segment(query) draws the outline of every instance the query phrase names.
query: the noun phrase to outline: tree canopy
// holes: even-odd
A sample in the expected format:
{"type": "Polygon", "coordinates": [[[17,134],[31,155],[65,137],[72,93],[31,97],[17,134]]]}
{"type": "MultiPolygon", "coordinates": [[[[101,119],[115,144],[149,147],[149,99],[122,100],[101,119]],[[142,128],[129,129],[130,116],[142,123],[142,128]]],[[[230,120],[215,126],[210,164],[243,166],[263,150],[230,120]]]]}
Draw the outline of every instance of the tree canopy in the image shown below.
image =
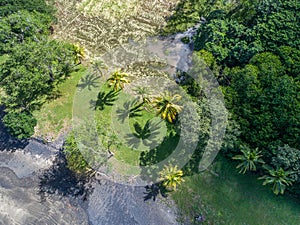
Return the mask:
{"type": "Polygon", "coordinates": [[[0,3],[0,14],[1,18],[0,25],[1,29],[0,34],[0,57],[5,57],[0,66],[0,86],[1,94],[0,103],[6,107],[7,116],[2,120],[10,132],[19,138],[23,138],[30,137],[33,133],[33,129],[35,125],[31,112],[35,109],[42,105],[45,100],[51,95],[57,84],[65,79],[75,65],[74,50],[73,45],[49,39],[49,28],[53,20],[53,8],[43,0],[36,0],[30,1],[18,0],[16,1],[6,0],[0,3]],[[16,123],[16,118],[18,118],[25,124],[16,123]],[[13,121],[8,121],[10,117],[13,121]]]}
{"type": "Polygon", "coordinates": [[[0,15],[1,17],[10,15],[21,10],[26,10],[30,12],[35,12],[33,11],[39,12],[43,14],[53,15],[54,10],[52,2],[54,2],[52,0],[48,0],[48,5],[45,0],[29,0],[31,1],[25,0],[2,0],[0,3],[0,15]]]}
{"type": "MultiPolygon", "coordinates": [[[[231,150],[226,143],[226,153],[232,156],[238,154],[236,150],[243,146],[249,146],[249,153],[257,149],[268,166],[284,169],[295,181],[294,185],[299,184],[299,180],[294,174],[299,173],[296,161],[300,150],[300,85],[299,81],[300,75],[300,45],[299,41],[300,31],[300,5],[299,1],[289,0],[274,0],[250,1],[244,0],[226,9],[211,10],[207,15],[206,20],[202,22],[197,31],[195,39],[195,48],[198,52],[198,56],[203,58],[210,67],[222,86],[227,106],[231,114],[231,120],[239,125],[239,136],[233,140],[237,143],[231,144],[231,150]]],[[[269,171],[264,171],[261,166],[257,168],[270,176],[269,171]]],[[[276,190],[276,194],[283,193],[284,189],[276,190]]]]}

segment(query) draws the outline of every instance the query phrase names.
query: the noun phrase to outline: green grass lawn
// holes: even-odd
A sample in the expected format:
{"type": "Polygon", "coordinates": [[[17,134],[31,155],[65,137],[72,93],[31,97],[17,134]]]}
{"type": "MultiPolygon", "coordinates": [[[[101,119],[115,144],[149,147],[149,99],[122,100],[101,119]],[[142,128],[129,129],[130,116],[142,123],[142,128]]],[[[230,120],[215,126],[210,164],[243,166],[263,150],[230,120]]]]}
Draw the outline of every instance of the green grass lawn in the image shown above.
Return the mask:
{"type": "Polygon", "coordinates": [[[153,165],[166,159],[175,149],[178,144],[179,136],[173,133],[171,128],[167,126],[167,122],[156,115],[156,111],[151,104],[141,104],[141,99],[129,92],[121,91],[117,93],[113,93],[111,88],[104,84],[99,87],[99,93],[96,108],[95,119],[97,126],[97,131],[102,145],[107,148],[109,142],[116,138],[117,142],[109,147],[110,151],[114,153],[114,157],[110,158],[108,162],[113,172],[119,175],[130,176],[141,175],[146,179],[157,173],[153,165]]]}
{"type": "Polygon", "coordinates": [[[34,114],[38,121],[36,129],[35,136],[40,136],[48,139],[53,140],[57,138],[59,134],[67,130],[71,126],[73,99],[77,86],[77,84],[82,76],[86,73],[86,68],[82,66],[79,66],[76,71],[72,72],[69,78],[67,78],[64,82],[60,84],[58,88],[58,92],[59,96],[55,99],[45,103],[40,110],[35,111],[34,114]]]}
{"type": "MultiPolygon", "coordinates": [[[[106,104],[99,104],[103,106],[96,111],[95,118],[97,122],[97,131],[101,139],[105,141],[105,136],[114,135],[118,138],[118,143],[111,147],[111,149],[115,154],[115,158],[119,161],[134,166],[139,166],[140,162],[140,156],[142,151],[150,150],[151,141],[158,143],[155,147],[161,143],[167,134],[167,129],[164,121],[160,121],[160,118],[155,116],[155,111],[149,107],[146,108],[144,105],[140,105],[134,116],[127,118],[126,109],[132,108],[140,104],[139,100],[135,100],[137,96],[131,96],[121,91],[116,96],[112,97],[113,101],[108,100],[106,104]],[[146,125],[147,121],[151,121],[152,124],[159,124],[155,127],[158,129],[147,132],[146,125]],[[139,129],[146,132],[140,134],[138,133],[139,129]],[[140,138],[136,136],[141,135],[140,138]]],[[[112,89],[107,87],[106,85],[101,85],[100,90],[103,96],[107,95],[112,89]]],[[[156,126],[153,125],[151,129],[156,126]]],[[[170,149],[173,146],[169,146],[170,149]]]]}
{"type": "MultiPolygon", "coordinates": [[[[112,113],[115,102],[124,99],[125,97],[124,93],[119,92],[114,99],[116,100],[106,103],[105,103],[101,109],[97,109],[95,114],[95,118],[97,126],[97,131],[100,137],[101,142],[105,145],[108,139],[110,139],[109,136],[114,135],[118,137],[117,144],[111,146],[110,150],[115,154],[116,159],[122,161],[120,162],[125,162],[131,165],[138,165],[139,151],[134,151],[125,144],[119,139],[118,132],[112,125],[112,121],[113,117],[112,113]]],[[[112,89],[106,86],[107,85],[102,85],[99,90],[103,94],[107,95],[112,89]]]]}
{"type": "Polygon", "coordinates": [[[287,195],[281,196],[275,196],[269,188],[270,187],[263,186],[261,181],[257,180],[257,176],[251,175],[246,175],[238,174],[232,162],[230,162],[220,156],[212,167],[213,172],[220,176],[215,175],[211,172],[207,171],[194,176],[185,178],[185,182],[180,187],[172,196],[183,214],[189,217],[188,223],[192,225],[194,216],[201,214],[207,219],[201,224],[205,224],[256,225],[295,225],[300,224],[300,205],[295,199],[287,195]]]}

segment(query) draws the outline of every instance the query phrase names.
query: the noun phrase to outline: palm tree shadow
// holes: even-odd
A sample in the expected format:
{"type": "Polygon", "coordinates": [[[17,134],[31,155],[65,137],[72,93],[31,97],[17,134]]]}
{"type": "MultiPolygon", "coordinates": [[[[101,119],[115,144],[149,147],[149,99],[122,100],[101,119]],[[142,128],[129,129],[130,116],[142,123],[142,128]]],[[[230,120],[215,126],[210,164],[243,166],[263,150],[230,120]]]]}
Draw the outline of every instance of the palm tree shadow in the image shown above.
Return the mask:
{"type": "Polygon", "coordinates": [[[135,136],[138,138],[143,140],[147,138],[151,135],[150,124],[150,120],[147,120],[147,121],[143,128],[139,123],[135,122],[134,125],[135,132],[134,135],[135,136]]]}
{"type": "Polygon", "coordinates": [[[163,186],[161,182],[157,182],[159,183],[154,183],[151,185],[147,185],[144,187],[146,190],[147,191],[143,192],[144,196],[144,201],[147,201],[151,199],[152,199],[154,202],[160,193],[161,195],[161,196],[165,198],[168,197],[167,191],[165,187],[163,186]]]}
{"type": "Polygon", "coordinates": [[[113,106],[113,104],[117,99],[118,95],[120,91],[116,91],[112,90],[107,93],[105,92],[99,92],[96,101],[92,100],[90,102],[91,107],[95,109],[97,109],[104,110],[105,106],[113,106]]]}
{"type": "Polygon", "coordinates": [[[103,63],[105,62],[101,61],[97,60],[96,62],[95,60],[92,64],[92,70],[94,74],[99,74],[97,75],[101,76],[103,75],[103,71],[101,70],[106,70],[107,68],[107,66],[103,63]]]}
{"type": "Polygon", "coordinates": [[[141,103],[137,104],[137,100],[132,100],[134,101],[127,101],[124,103],[122,108],[116,110],[118,111],[116,111],[119,121],[120,119],[123,124],[126,118],[140,117],[141,115],[140,113],[142,110],[143,103],[141,103]]]}
{"type": "Polygon", "coordinates": [[[92,88],[96,88],[100,86],[99,85],[98,79],[100,79],[100,77],[98,76],[93,75],[95,74],[90,74],[85,77],[81,78],[80,83],[76,85],[82,90],[83,89],[88,88],[88,90],[92,90],[92,88]]]}
{"type": "Polygon", "coordinates": [[[142,170],[141,173],[141,177],[143,180],[150,181],[154,181],[158,178],[157,174],[159,174],[159,167],[156,166],[156,164],[168,158],[173,152],[178,144],[180,137],[178,134],[174,135],[170,134],[166,136],[165,136],[162,142],[154,147],[150,147],[150,150],[145,151],[141,152],[139,165],[140,165],[142,170]]]}
{"type": "Polygon", "coordinates": [[[125,138],[128,146],[138,148],[141,142],[146,146],[151,148],[151,146],[155,146],[158,144],[157,135],[158,137],[160,126],[159,128],[159,123],[152,123],[150,119],[149,118],[143,128],[139,123],[135,122],[134,125],[134,133],[130,134],[127,134],[125,138]]]}
{"type": "Polygon", "coordinates": [[[53,90],[55,91],[50,92],[48,96],[46,98],[47,101],[52,101],[56,99],[57,99],[62,96],[61,92],[57,90],[53,90]]]}

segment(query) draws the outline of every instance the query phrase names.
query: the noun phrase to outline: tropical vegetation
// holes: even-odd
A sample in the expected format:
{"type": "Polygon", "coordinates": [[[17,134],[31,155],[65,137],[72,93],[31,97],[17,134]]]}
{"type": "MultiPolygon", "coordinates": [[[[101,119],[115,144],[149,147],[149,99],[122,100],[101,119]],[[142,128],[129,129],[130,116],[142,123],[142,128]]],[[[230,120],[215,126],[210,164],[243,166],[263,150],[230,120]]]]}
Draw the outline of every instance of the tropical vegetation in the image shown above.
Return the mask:
{"type": "Polygon", "coordinates": [[[152,102],[155,108],[157,108],[157,115],[160,115],[162,119],[166,119],[168,122],[172,123],[176,118],[176,117],[181,110],[182,110],[182,106],[176,104],[181,98],[182,97],[178,94],[171,95],[171,93],[167,92],[165,92],[159,96],[154,98],[152,102]]]}
{"type": "MultiPolygon", "coordinates": [[[[296,37],[299,33],[299,24],[296,19],[300,16],[299,3],[293,1],[274,1],[255,1],[250,4],[250,10],[247,17],[242,17],[247,6],[241,6],[228,11],[213,12],[207,18],[207,22],[199,27],[195,42],[197,50],[204,49],[212,54],[217,65],[216,70],[217,78],[222,85],[226,100],[226,105],[232,114],[232,119],[238,123],[240,127],[239,143],[235,146],[248,145],[251,153],[259,149],[260,159],[265,161],[267,165],[273,166],[280,154],[279,148],[293,148],[294,154],[298,154],[300,150],[299,141],[300,131],[299,126],[300,122],[299,81],[299,41],[296,37]]],[[[226,152],[233,154],[237,153],[238,146],[226,152]]],[[[282,189],[277,193],[283,193],[282,189]]],[[[260,167],[260,171],[265,171],[260,167]]],[[[298,171],[290,168],[294,172],[298,171]]],[[[295,183],[296,187],[300,185],[295,183]]]]}
{"type": "Polygon", "coordinates": [[[236,168],[240,168],[240,170],[239,172],[244,174],[245,173],[248,171],[256,171],[256,164],[262,164],[265,162],[260,158],[262,157],[261,152],[256,149],[252,151],[250,149],[245,148],[241,149],[242,155],[237,155],[232,158],[236,160],[243,161],[239,164],[238,164],[236,168]]]}
{"type": "Polygon", "coordinates": [[[74,171],[79,175],[81,175],[89,173],[93,170],[90,168],[88,163],[79,150],[75,135],[73,132],[71,132],[66,139],[64,145],[64,152],[66,156],[67,162],[67,166],[70,170],[74,171]]]}
{"type": "Polygon", "coordinates": [[[76,59],[73,58],[74,50],[71,44],[51,39],[49,36],[51,32],[51,25],[54,20],[54,9],[52,5],[46,3],[42,0],[36,0],[30,3],[21,0],[19,1],[6,1],[0,5],[0,10],[1,18],[0,25],[1,29],[0,40],[0,54],[5,56],[5,60],[1,63],[0,72],[1,104],[5,106],[5,110],[8,114],[3,121],[4,125],[9,128],[11,133],[19,138],[29,138],[33,133],[36,122],[32,117],[32,112],[41,107],[42,104],[53,97],[57,85],[66,79],[76,64],[76,59]],[[18,117],[23,123],[15,122],[18,117]]]}
{"type": "Polygon", "coordinates": [[[165,187],[172,190],[176,190],[177,186],[181,184],[184,180],[182,177],[183,177],[183,171],[179,169],[178,169],[177,165],[174,166],[170,165],[166,166],[166,164],[164,168],[160,173],[160,179],[165,187]]]}
{"type": "Polygon", "coordinates": [[[284,171],[284,169],[280,167],[275,170],[272,168],[266,169],[268,170],[268,174],[261,177],[258,179],[262,179],[264,180],[263,185],[267,185],[268,184],[272,185],[272,189],[275,195],[276,193],[276,195],[280,194],[278,193],[283,194],[286,188],[286,186],[288,186],[292,185],[293,180],[288,176],[292,173],[289,171],[284,171]]]}
{"type": "Polygon", "coordinates": [[[113,72],[110,78],[107,79],[108,85],[111,87],[113,87],[114,91],[118,91],[124,88],[125,84],[131,83],[130,82],[130,80],[128,78],[128,74],[125,73],[120,71],[121,70],[116,70],[118,71],[113,72]]]}
{"type": "MultiPolygon", "coordinates": [[[[0,3],[0,105],[4,107],[4,115],[0,120],[11,134],[20,139],[29,138],[41,128],[41,120],[51,130],[53,123],[65,123],[65,131],[69,127],[72,113],[73,93],[77,87],[79,91],[97,89],[97,97],[90,102],[90,108],[95,111],[96,128],[108,159],[113,158],[137,167],[141,171],[129,171],[140,175],[147,182],[158,182],[166,189],[174,191],[172,195],[181,209],[189,218],[183,217],[183,223],[196,223],[192,218],[199,209],[210,218],[208,224],[230,224],[232,217],[237,224],[245,223],[244,219],[220,208],[227,204],[231,210],[246,214],[241,207],[223,199],[223,194],[232,202],[241,201],[244,209],[248,203],[254,207],[260,199],[265,199],[273,208],[258,206],[265,211],[280,212],[297,211],[296,207],[286,207],[285,199],[295,199],[300,197],[300,25],[300,2],[293,0],[242,0],[238,1],[216,0],[201,0],[161,1],[142,1],[125,5],[119,1],[104,6],[96,1],[91,4],[75,1],[66,1],[22,0],[7,0],[0,3]],[[121,47],[127,54],[124,43],[141,40],[152,35],[167,35],[188,30],[194,34],[181,37],[182,42],[193,51],[191,56],[195,71],[184,72],[177,69],[178,85],[184,93],[178,94],[167,91],[158,93],[142,82],[150,76],[141,64],[114,69],[95,56],[121,47]],[[229,116],[224,139],[213,138],[213,146],[222,146],[219,158],[205,172],[201,173],[199,165],[210,140],[212,124],[219,131],[219,120],[212,117],[223,113],[229,116]],[[203,79],[209,72],[218,82],[228,113],[206,94],[213,93],[203,79]],[[168,158],[175,150],[178,143],[185,143],[177,154],[178,158],[160,170],[156,164],[168,158]],[[184,155],[190,159],[181,169],[177,165],[184,155]],[[189,97],[195,113],[186,106],[185,95],[189,97]],[[122,129],[121,124],[128,120],[130,133],[122,129]],[[203,82],[198,82],[187,72],[195,72],[203,82]],[[245,198],[240,188],[255,200],[245,198]],[[134,95],[134,100],[128,98],[127,91],[134,95]],[[150,12],[155,8],[158,12],[154,17],[150,12]],[[142,19],[137,11],[144,8],[142,19]],[[58,20],[54,17],[62,15],[67,18],[58,20]],[[92,4],[98,4],[98,10],[94,10],[92,4]],[[277,210],[275,206],[280,203],[284,205],[277,210]],[[118,123],[116,131],[111,127],[118,123]],[[154,122],[160,118],[162,123],[154,122]],[[167,128],[161,130],[161,124],[167,128]],[[129,6],[135,10],[127,10],[129,6]],[[188,123],[188,127],[180,126],[188,123]],[[189,131],[197,135],[189,135],[189,131]]],[[[90,175],[92,170],[78,148],[75,132],[70,132],[65,140],[63,151],[67,160],[69,169],[79,174],[90,175]]],[[[252,214],[272,222],[271,213],[265,216],[251,210],[252,214]]],[[[128,172],[118,165],[113,165],[119,174],[128,172]]],[[[163,72],[152,71],[151,76],[163,77],[163,72]]],[[[292,224],[298,219],[291,215],[286,222],[292,224]]],[[[276,215],[279,223],[287,223],[276,215]]],[[[53,126],[59,127],[57,133],[61,132],[62,126],[53,126]]]]}

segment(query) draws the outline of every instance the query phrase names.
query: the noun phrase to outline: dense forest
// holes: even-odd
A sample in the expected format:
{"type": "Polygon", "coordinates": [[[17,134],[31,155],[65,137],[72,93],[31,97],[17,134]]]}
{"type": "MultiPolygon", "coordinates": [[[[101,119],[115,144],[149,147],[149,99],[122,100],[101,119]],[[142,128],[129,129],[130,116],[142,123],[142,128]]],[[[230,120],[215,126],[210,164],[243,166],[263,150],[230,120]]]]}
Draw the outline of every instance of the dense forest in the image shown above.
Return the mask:
{"type": "Polygon", "coordinates": [[[0,2],[0,16],[2,17],[0,23],[1,30],[0,35],[0,55],[1,53],[0,72],[1,102],[5,107],[6,114],[3,119],[4,124],[12,134],[19,138],[27,138],[33,135],[36,123],[36,119],[32,116],[32,111],[39,108],[47,99],[51,99],[55,94],[55,89],[58,83],[62,82],[69,74],[77,63],[76,53],[74,45],[53,40],[49,36],[51,33],[51,25],[54,21],[54,7],[41,0],[28,1],[24,0],[15,1],[11,0],[0,2]]]}
{"type": "Polygon", "coordinates": [[[230,121],[232,125],[227,127],[227,138],[223,146],[223,153],[227,156],[241,162],[237,166],[242,173],[253,172],[265,175],[260,178],[265,180],[264,184],[272,184],[274,194],[283,193],[287,185],[289,190],[299,193],[300,177],[300,104],[299,100],[300,80],[300,51],[299,47],[300,25],[300,3],[293,0],[284,1],[282,0],[240,1],[227,5],[222,1],[206,1],[216,3],[210,5],[200,1],[183,1],[178,6],[178,13],[171,17],[166,32],[174,32],[186,29],[190,25],[199,22],[200,17],[205,17],[194,38],[194,45],[198,55],[203,58],[212,70],[221,85],[226,101],[226,106],[230,113],[230,121]]]}
{"type": "MultiPolygon", "coordinates": [[[[204,1],[188,0],[179,3],[173,16],[168,19],[168,24],[163,33],[167,34],[183,31],[202,20],[193,41],[195,54],[204,60],[213,72],[220,84],[226,101],[226,106],[230,113],[230,120],[222,150],[222,154],[236,162],[240,173],[258,173],[265,184],[271,184],[275,194],[283,194],[286,188],[292,193],[300,194],[300,53],[300,2],[293,0],[242,0],[229,3],[227,1],[215,0],[204,1]]],[[[18,138],[27,138],[33,135],[36,121],[32,114],[33,110],[39,109],[45,101],[55,97],[56,88],[59,83],[63,82],[80,62],[80,50],[78,46],[52,39],[50,35],[52,31],[51,23],[55,23],[55,11],[51,4],[47,4],[42,0],[5,0],[0,2],[0,55],[0,100],[6,111],[3,122],[10,132],[18,138]]],[[[198,87],[192,84],[188,84],[187,90],[190,94],[197,96],[198,87]]],[[[199,143],[199,149],[189,165],[193,164],[193,160],[200,157],[203,143],[199,143]]]]}

